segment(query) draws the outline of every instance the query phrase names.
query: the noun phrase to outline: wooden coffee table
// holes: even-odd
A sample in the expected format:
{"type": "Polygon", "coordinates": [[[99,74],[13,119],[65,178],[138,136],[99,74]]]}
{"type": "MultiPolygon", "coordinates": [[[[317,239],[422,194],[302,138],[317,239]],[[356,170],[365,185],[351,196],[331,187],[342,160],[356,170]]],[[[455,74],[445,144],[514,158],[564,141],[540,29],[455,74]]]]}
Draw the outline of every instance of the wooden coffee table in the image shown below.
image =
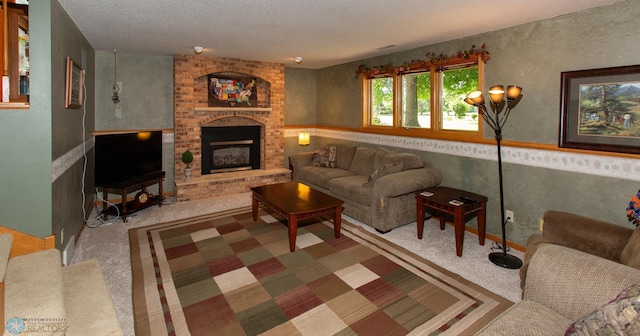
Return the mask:
{"type": "Polygon", "coordinates": [[[418,239],[422,239],[424,226],[425,207],[435,210],[435,216],[439,217],[440,223],[440,229],[444,230],[447,215],[453,215],[457,256],[462,256],[462,252],[465,227],[465,222],[477,215],[477,220],[479,244],[483,246],[485,242],[486,210],[487,197],[481,195],[465,191],[447,187],[435,187],[423,190],[434,194],[430,196],[426,196],[416,191],[417,227],[417,233],[418,239]],[[448,202],[461,197],[465,197],[474,201],[460,205],[453,205],[448,202]]]}
{"type": "Polygon", "coordinates": [[[295,182],[286,182],[251,188],[252,194],[252,208],[253,220],[257,222],[258,204],[261,203],[286,218],[288,222],[289,243],[291,252],[295,252],[295,244],[297,232],[297,225],[298,221],[321,216],[333,214],[333,220],[335,235],[336,239],[340,237],[342,204],[345,202],[314,189],[306,185],[295,182]]]}

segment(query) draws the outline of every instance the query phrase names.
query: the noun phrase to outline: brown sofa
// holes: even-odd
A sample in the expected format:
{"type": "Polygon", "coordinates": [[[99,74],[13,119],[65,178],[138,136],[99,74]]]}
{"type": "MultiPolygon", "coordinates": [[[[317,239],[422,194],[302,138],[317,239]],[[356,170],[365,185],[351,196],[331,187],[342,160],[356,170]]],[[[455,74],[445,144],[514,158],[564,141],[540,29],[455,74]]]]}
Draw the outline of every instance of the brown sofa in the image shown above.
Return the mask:
{"type": "Polygon", "coordinates": [[[292,180],[297,181],[338,198],[344,201],[344,213],[383,232],[416,220],[416,209],[415,192],[420,190],[439,185],[442,180],[442,174],[415,154],[394,152],[383,148],[372,148],[347,144],[333,144],[324,147],[326,155],[333,157],[331,162],[328,158],[313,159],[318,157],[318,153],[308,152],[291,155],[289,160],[292,171],[292,180]]]}
{"type": "Polygon", "coordinates": [[[640,269],[640,255],[636,252],[640,252],[640,231],[634,235],[634,230],[630,228],[600,220],[570,213],[552,210],[548,210],[543,215],[544,226],[542,234],[535,234],[529,237],[523,265],[520,270],[521,288],[525,287],[529,263],[541,244],[550,243],[567,247],[640,269]]]}

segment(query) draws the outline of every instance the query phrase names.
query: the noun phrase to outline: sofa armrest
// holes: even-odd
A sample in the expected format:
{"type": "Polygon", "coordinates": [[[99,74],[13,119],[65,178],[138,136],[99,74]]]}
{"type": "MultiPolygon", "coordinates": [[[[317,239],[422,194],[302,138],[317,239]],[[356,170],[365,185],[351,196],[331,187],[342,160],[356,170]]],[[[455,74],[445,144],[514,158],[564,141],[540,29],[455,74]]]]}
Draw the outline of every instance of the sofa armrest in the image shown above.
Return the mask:
{"type": "Polygon", "coordinates": [[[289,164],[292,171],[292,179],[293,181],[297,180],[298,174],[301,167],[308,166],[311,164],[312,156],[313,152],[304,152],[300,153],[296,153],[289,156],[289,164]]]}
{"type": "Polygon", "coordinates": [[[533,234],[528,238],[527,242],[526,249],[523,260],[523,264],[519,270],[520,284],[521,289],[524,289],[526,281],[526,277],[529,265],[532,258],[535,253],[541,244],[552,243],[551,241],[540,234],[533,234]]]}
{"type": "Polygon", "coordinates": [[[584,252],[554,244],[541,244],[532,259],[528,269],[526,282],[523,295],[523,300],[532,300],[552,309],[568,319],[575,320],[591,312],[601,305],[611,300],[624,289],[640,281],[640,270],[584,252]]]}
{"type": "Polygon", "coordinates": [[[442,182],[442,174],[437,170],[433,168],[420,168],[418,169],[413,169],[387,175],[380,177],[374,184],[372,188],[373,195],[377,198],[380,197],[394,197],[415,192],[419,190],[437,186],[442,182]]]}
{"type": "Polygon", "coordinates": [[[543,236],[553,243],[586,252],[611,260],[619,262],[621,252],[633,232],[631,228],[579,215],[559,211],[549,210],[543,214],[544,226],[543,236]]]}

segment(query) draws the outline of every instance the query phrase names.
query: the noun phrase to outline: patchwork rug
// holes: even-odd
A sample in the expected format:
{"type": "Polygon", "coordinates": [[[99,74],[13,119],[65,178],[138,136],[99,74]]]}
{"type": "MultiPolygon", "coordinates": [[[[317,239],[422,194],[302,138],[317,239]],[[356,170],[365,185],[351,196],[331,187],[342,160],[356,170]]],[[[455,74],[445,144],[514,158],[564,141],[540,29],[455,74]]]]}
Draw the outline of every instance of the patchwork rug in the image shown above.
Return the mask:
{"type": "Polygon", "coordinates": [[[471,335],[510,306],[511,302],[359,227],[343,219],[340,239],[335,238],[331,221],[326,217],[299,223],[295,253],[289,252],[286,220],[267,209],[261,207],[258,221],[253,222],[250,206],[214,214],[154,225],[130,230],[134,312],[136,335],[406,335],[471,335]]]}

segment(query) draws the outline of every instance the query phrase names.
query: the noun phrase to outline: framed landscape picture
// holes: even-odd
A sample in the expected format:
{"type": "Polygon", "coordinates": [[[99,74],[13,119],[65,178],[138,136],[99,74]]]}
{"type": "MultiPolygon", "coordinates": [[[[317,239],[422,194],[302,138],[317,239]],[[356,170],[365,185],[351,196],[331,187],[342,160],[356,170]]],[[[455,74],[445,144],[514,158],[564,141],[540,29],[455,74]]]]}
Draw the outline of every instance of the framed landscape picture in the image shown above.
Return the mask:
{"type": "Polygon", "coordinates": [[[83,79],[83,72],[81,67],[68,56],[66,59],[66,78],[65,101],[65,108],[70,108],[77,109],[82,107],[83,87],[82,89],[83,79]]]}
{"type": "Polygon", "coordinates": [[[640,65],[562,72],[561,77],[561,109],[559,147],[640,154],[640,65]]]}

